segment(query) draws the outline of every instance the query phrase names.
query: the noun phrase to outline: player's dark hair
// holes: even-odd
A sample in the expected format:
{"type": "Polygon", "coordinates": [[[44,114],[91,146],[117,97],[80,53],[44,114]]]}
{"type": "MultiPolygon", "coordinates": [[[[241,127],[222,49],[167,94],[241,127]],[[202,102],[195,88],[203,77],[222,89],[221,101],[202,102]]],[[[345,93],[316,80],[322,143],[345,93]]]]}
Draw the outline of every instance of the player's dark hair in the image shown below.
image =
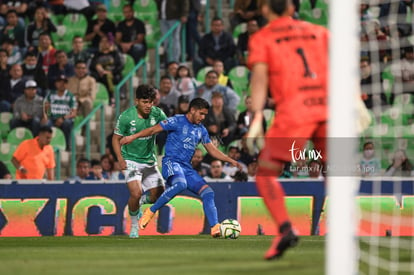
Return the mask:
{"type": "Polygon", "coordinates": [[[39,135],[40,133],[44,133],[46,132],[52,134],[53,132],[53,131],[51,127],[47,125],[42,125],[44,126],[41,126],[39,130],[39,135]]]}
{"type": "Polygon", "coordinates": [[[204,99],[202,98],[194,98],[190,103],[189,109],[193,108],[198,110],[205,109],[209,109],[210,107],[209,103],[204,99]]]}
{"type": "Polygon", "coordinates": [[[291,2],[291,0],[267,0],[267,3],[270,8],[272,11],[273,12],[278,15],[282,15],[286,10],[288,6],[291,2]]]}
{"type": "Polygon", "coordinates": [[[154,87],[151,85],[146,84],[142,84],[138,86],[136,90],[136,99],[147,99],[154,100],[156,96],[156,92],[154,87]]]}

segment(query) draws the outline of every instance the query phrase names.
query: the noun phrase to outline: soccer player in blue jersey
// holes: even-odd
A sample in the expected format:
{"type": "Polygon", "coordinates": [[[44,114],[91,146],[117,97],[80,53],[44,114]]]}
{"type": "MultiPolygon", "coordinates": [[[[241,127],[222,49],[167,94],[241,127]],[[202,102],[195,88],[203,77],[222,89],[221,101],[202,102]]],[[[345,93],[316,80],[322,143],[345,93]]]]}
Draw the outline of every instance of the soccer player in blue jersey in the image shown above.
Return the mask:
{"type": "Polygon", "coordinates": [[[206,128],[200,123],[208,113],[209,103],[205,100],[201,98],[196,98],[191,101],[188,114],[182,115],[176,115],[167,119],[152,127],[143,130],[135,134],[121,138],[121,144],[128,144],[136,139],[153,135],[163,131],[168,131],[168,135],[166,143],[165,152],[162,163],[162,174],[169,187],[164,192],[151,207],[146,209],[142,217],[139,221],[140,228],[144,229],[157,211],[183,190],[187,189],[201,197],[203,204],[203,208],[211,229],[211,235],[218,238],[220,235],[217,211],[214,200],[214,192],[205,181],[192,167],[191,160],[197,146],[201,142],[209,154],[216,158],[230,163],[242,170],[241,164],[224,154],[212,144],[206,128]]]}

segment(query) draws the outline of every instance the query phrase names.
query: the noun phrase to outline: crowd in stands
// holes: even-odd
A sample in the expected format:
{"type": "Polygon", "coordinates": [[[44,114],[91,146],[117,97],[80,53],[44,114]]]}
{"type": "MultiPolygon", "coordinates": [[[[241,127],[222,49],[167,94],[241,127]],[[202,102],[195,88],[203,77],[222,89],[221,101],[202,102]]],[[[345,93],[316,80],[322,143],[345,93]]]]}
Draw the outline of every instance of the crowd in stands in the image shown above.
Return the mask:
{"type": "MultiPolygon", "coordinates": [[[[42,124],[62,129],[66,139],[67,149],[70,149],[70,136],[76,116],[84,117],[91,113],[99,85],[105,86],[109,97],[108,104],[113,104],[115,87],[122,80],[126,54],[131,56],[135,63],[146,57],[148,48],[146,41],[146,22],[134,16],[134,0],[122,7],[123,19],[116,22],[108,18],[108,7],[96,1],[0,1],[0,112],[13,112],[10,128],[25,127],[32,131],[33,136],[37,136],[42,124]],[[59,30],[53,17],[72,13],[80,14],[86,18],[88,23],[83,35],[73,35],[70,50],[60,46],[54,38],[59,30]]],[[[245,66],[248,53],[248,41],[253,34],[266,24],[260,9],[263,0],[236,0],[229,19],[230,26],[226,29],[223,18],[213,17],[210,22],[211,31],[203,34],[199,32],[202,13],[201,1],[155,0],[158,10],[158,17],[161,33],[165,34],[177,23],[187,23],[186,53],[182,52],[180,27],[173,32],[170,46],[167,39],[164,48],[172,47],[172,56],[165,50],[165,73],[160,79],[157,97],[154,104],[162,109],[167,116],[186,113],[191,99],[198,97],[206,99],[211,105],[210,112],[203,123],[220,148],[244,165],[243,171],[236,173],[235,169],[197,150],[193,160],[193,167],[209,181],[254,180],[257,165],[255,156],[248,156],[243,136],[248,130],[252,116],[248,86],[240,88],[238,81],[231,81],[230,72],[237,66],[245,66]],[[178,63],[183,53],[186,60],[193,63],[178,63]],[[241,23],[245,24],[246,31],[237,32],[241,23]]],[[[379,4],[375,6],[361,4],[360,14],[361,22],[361,93],[366,107],[372,110],[375,117],[380,117],[384,110],[395,105],[396,98],[403,93],[414,94],[414,53],[410,39],[412,35],[412,23],[406,20],[407,14],[413,10],[413,0],[400,0],[397,11],[402,19],[393,25],[389,23],[391,8],[389,4],[379,4]],[[393,84],[388,89],[383,85],[386,80],[402,84],[399,90],[393,84]],[[374,41],[380,45],[379,51],[373,52],[369,47],[374,41]],[[398,55],[389,48],[398,44],[398,55]]],[[[117,171],[116,159],[110,149],[111,145],[107,140],[108,153],[99,160],[79,159],[77,165],[77,179],[121,179],[123,175],[117,171]]],[[[282,178],[321,178],[322,165],[316,160],[307,160],[302,163],[288,164],[282,178]]],[[[377,170],[385,169],[384,165],[371,161],[372,155],[364,155],[360,165],[375,166],[375,172],[365,172],[364,176],[378,174],[377,170]]],[[[405,152],[398,152],[387,172],[401,169],[401,162],[409,162],[405,152]]],[[[321,0],[295,1],[298,19],[305,19],[299,5],[307,1],[312,9],[319,8],[321,0]]],[[[157,137],[158,153],[162,155],[166,134],[162,133],[157,137]]],[[[263,119],[263,129],[268,128],[270,122],[263,119]]],[[[274,109],[273,103],[269,101],[268,106],[270,110],[274,109]]],[[[409,103],[414,104],[412,95],[409,103]]]]}

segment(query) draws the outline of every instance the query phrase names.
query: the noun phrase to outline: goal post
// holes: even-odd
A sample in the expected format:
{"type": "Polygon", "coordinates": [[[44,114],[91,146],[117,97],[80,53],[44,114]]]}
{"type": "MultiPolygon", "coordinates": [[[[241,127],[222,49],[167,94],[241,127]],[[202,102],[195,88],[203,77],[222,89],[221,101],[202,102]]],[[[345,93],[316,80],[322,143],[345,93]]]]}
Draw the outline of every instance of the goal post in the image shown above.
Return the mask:
{"type": "Polygon", "coordinates": [[[357,145],[356,121],[357,117],[356,108],[356,99],[359,92],[359,41],[358,37],[359,27],[359,18],[358,14],[359,0],[331,0],[329,4],[329,20],[330,38],[329,55],[330,59],[329,82],[329,113],[328,142],[327,192],[328,196],[327,221],[326,274],[333,275],[348,275],[357,273],[357,253],[356,224],[356,211],[355,198],[359,183],[359,179],[351,174],[351,165],[355,160],[357,145]]]}

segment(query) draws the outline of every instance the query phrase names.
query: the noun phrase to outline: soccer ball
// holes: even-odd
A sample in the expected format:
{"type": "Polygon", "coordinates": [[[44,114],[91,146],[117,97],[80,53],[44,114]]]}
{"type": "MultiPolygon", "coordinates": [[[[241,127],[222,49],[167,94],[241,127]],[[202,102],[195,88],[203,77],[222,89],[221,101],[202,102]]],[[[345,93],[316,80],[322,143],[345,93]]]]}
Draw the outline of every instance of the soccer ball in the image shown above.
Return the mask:
{"type": "Polygon", "coordinates": [[[241,227],[238,221],[234,219],[225,219],[220,225],[220,233],[223,238],[230,239],[237,239],[239,236],[241,231],[241,227]]]}

